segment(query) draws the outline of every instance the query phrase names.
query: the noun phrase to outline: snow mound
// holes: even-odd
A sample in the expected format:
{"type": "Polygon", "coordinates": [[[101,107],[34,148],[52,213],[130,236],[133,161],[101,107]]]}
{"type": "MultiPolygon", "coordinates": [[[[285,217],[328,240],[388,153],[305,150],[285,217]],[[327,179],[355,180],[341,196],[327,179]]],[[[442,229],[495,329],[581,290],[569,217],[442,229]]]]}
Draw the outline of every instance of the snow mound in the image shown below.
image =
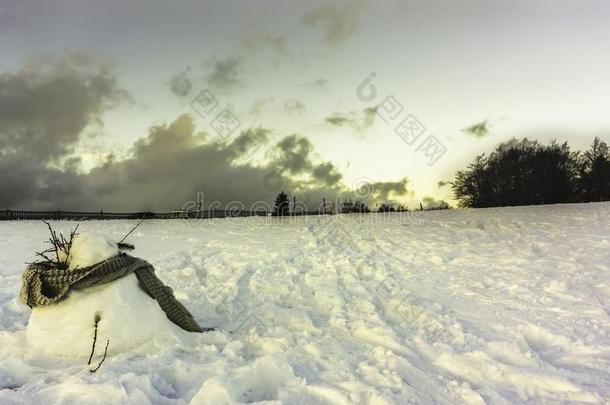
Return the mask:
{"type": "Polygon", "coordinates": [[[292,368],[289,364],[272,356],[263,356],[249,365],[241,367],[227,376],[217,377],[210,379],[204,383],[202,387],[192,400],[191,404],[203,405],[207,404],[211,405],[239,403],[248,403],[277,400],[281,390],[284,386],[299,385],[292,368]]]}

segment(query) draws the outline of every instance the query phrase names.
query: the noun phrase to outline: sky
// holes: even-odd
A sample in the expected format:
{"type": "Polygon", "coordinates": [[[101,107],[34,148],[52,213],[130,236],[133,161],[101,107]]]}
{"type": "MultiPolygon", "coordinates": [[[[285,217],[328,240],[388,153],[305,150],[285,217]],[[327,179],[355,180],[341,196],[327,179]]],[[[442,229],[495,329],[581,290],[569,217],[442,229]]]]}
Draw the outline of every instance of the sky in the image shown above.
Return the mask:
{"type": "Polygon", "coordinates": [[[585,149],[596,135],[608,141],[609,128],[610,72],[610,4],[606,1],[367,1],[363,0],[315,2],[277,1],[56,1],[2,0],[0,12],[0,209],[173,210],[204,194],[206,203],[238,201],[248,206],[259,201],[270,203],[280,189],[313,207],[323,198],[361,198],[373,205],[385,200],[398,201],[412,208],[424,201],[452,200],[450,186],[439,186],[479,155],[514,137],[565,142],[577,149],[585,149]]]}

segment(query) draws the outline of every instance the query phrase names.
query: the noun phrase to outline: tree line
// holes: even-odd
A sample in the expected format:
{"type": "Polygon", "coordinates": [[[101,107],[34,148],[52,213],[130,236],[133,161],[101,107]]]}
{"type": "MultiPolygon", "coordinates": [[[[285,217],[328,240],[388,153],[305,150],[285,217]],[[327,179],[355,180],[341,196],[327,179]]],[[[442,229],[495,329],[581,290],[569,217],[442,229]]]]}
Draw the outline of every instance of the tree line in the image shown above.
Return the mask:
{"type": "MultiPolygon", "coordinates": [[[[410,211],[407,206],[395,201],[392,202],[386,201],[380,203],[375,211],[372,211],[364,201],[360,200],[351,201],[351,199],[343,200],[337,199],[336,202],[327,202],[324,197],[316,212],[320,214],[334,214],[338,213],[349,214],[378,212],[382,213],[397,212],[406,212],[410,211]]],[[[296,197],[293,197],[293,210],[290,209],[290,201],[289,197],[283,190],[276,197],[274,203],[274,210],[273,214],[277,216],[302,215],[303,211],[296,208],[296,197]]],[[[450,209],[450,206],[444,201],[436,201],[429,197],[425,197],[423,201],[427,203],[425,207],[421,201],[419,207],[419,211],[440,210],[450,209]]]]}
{"type": "Polygon", "coordinates": [[[571,150],[567,143],[559,144],[554,141],[547,145],[525,139],[519,141],[515,140],[500,145],[488,155],[481,154],[463,170],[457,172],[451,185],[454,196],[461,207],[484,207],[530,205],[578,202],[593,202],[610,200],[610,152],[607,144],[596,137],[590,148],[583,152],[571,150]]]}

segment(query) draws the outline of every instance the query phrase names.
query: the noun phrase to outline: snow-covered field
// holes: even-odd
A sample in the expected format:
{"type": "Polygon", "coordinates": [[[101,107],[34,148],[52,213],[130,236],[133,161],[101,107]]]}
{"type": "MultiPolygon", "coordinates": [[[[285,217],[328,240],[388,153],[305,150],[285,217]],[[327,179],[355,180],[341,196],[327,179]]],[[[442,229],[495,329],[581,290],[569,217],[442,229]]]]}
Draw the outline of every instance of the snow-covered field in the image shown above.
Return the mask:
{"type": "MultiPolygon", "coordinates": [[[[219,330],[170,343],[153,340],[132,351],[109,356],[97,373],[91,373],[84,360],[43,355],[24,344],[24,331],[31,311],[17,300],[24,265],[47,237],[46,226],[36,221],[0,223],[0,403],[210,403],[257,402],[299,404],[471,403],[610,402],[610,203],[428,212],[403,216],[396,214],[347,215],[290,219],[255,218],[205,221],[146,221],[128,240],[137,246],[133,254],[148,260],[202,326],[213,326],[219,330]]],[[[133,221],[80,222],[80,228],[119,239],[134,225],[133,221]]],[[[55,222],[54,227],[67,232],[75,223],[55,222]]]]}

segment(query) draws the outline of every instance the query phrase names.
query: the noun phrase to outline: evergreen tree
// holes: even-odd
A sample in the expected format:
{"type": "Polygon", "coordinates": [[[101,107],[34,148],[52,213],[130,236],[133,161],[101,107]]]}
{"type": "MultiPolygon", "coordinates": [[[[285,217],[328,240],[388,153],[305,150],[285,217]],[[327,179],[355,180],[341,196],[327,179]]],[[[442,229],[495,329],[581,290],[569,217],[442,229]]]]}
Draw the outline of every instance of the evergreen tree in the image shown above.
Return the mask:
{"type": "Polygon", "coordinates": [[[578,187],[579,195],[580,199],[585,202],[602,201],[610,200],[610,152],[607,144],[596,137],[592,145],[590,150],[588,150],[581,156],[579,172],[580,175],[578,187]]]}
{"type": "Polygon", "coordinates": [[[281,216],[289,215],[289,199],[287,194],[282,191],[277,195],[277,196],[275,200],[275,207],[276,215],[281,216]]]}

